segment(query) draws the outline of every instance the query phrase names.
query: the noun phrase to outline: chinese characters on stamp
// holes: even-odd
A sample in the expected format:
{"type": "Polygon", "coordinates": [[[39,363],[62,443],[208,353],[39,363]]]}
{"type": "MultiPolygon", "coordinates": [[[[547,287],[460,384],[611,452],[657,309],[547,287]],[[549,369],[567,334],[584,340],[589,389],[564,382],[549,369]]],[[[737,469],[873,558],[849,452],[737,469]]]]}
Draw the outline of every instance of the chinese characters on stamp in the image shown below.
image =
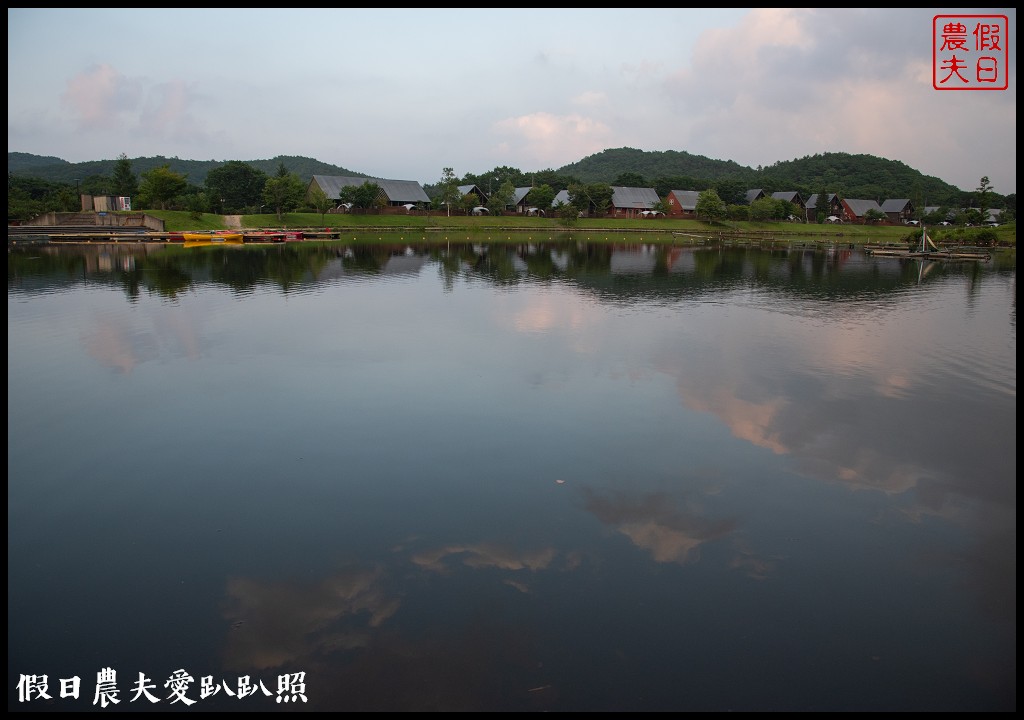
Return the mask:
{"type": "Polygon", "coordinates": [[[1004,15],[935,15],[933,19],[933,87],[937,90],[1006,90],[1008,86],[1008,18],[1004,15]]]}

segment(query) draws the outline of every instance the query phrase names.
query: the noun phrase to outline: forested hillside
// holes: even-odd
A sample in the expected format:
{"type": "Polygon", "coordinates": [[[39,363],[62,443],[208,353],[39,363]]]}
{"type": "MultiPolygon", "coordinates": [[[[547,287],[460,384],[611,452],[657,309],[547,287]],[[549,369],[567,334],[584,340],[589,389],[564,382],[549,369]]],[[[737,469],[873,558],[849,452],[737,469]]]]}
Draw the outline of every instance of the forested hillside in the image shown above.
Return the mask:
{"type": "Polygon", "coordinates": [[[752,170],[732,161],[715,160],[681,151],[643,151],[631,148],[619,148],[606,150],[558,169],[559,174],[574,176],[584,183],[604,182],[609,184],[620,174],[635,173],[649,179],[660,177],[689,177],[712,181],[734,176],[740,176],[752,170]]]}
{"type": "Polygon", "coordinates": [[[964,194],[974,193],[975,188],[960,189],[937,178],[924,175],[901,162],[864,154],[830,153],[808,156],[756,169],[742,166],[732,161],[722,161],[675,151],[650,152],[627,148],[606,150],[559,169],[560,174],[573,176],[584,182],[613,182],[622,174],[639,174],[644,181],[643,186],[655,187],[661,194],[664,187],[682,190],[701,190],[726,183],[745,190],[757,188],[767,192],[799,191],[803,197],[821,192],[836,193],[845,198],[873,199],[879,202],[889,198],[911,198],[918,204],[933,206],[956,206],[962,203],[964,194]]]}
{"type": "MultiPolygon", "coordinates": [[[[54,182],[70,183],[81,182],[92,176],[109,177],[113,172],[117,159],[70,163],[59,158],[38,156],[24,153],[9,153],[9,174],[19,177],[31,177],[54,182]]],[[[276,175],[281,163],[289,173],[294,173],[307,183],[314,174],[368,177],[365,173],[357,172],[309,158],[294,156],[279,156],[271,159],[243,161],[270,176],[276,175]]],[[[132,168],[137,176],[166,165],[171,171],[185,176],[190,184],[202,186],[210,170],[223,166],[228,161],[213,161],[188,160],[156,156],[150,157],[131,158],[132,168]]]]}
{"type": "Polygon", "coordinates": [[[911,198],[918,204],[925,206],[956,206],[964,194],[973,194],[977,187],[960,189],[933,176],[927,176],[901,162],[865,154],[827,153],[776,163],[759,171],[758,177],[762,186],[773,191],[805,188],[811,191],[825,190],[838,193],[845,198],[875,199],[880,202],[888,198],[911,198]]]}

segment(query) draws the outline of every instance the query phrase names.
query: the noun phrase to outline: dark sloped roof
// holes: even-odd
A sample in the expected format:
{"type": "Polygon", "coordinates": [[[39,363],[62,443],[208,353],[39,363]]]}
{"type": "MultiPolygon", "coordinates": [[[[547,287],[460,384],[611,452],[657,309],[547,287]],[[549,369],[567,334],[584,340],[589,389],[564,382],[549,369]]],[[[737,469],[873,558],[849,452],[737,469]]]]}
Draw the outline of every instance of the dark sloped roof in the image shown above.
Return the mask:
{"type": "Polygon", "coordinates": [[[312,181],[317,183],[329,198],[336,199],[340,196],[341,188],[353,186],[358,187],[367,182],[379,185],[391,203],[427,203],[431,201],[418,181],[414,181],[382,179],[380,178],[313,175],[312,181]]]}
{"type": "Polygon", "coordinates": [[[512,205],[518,205],[533,188],[532,186],[527,186],[525,187],[519,187],[515,188],[513,197],[512,201],[512,205]]]}
{"type": "MultiPolygon", "coordinates": [[[[815,209],[817,203],[818,193],[812,193],[805,202],[805,207],[808,209],[815,209]]],[[[836,193],[828,193],[827,196],[829,204],[833,202],[836,196],[836,193]]]]}
{"type": "Polygon", "coordinates": [[[798,205],[802,204],[802,199],[798,191],[781,191],[772,193],[772,198],[775,199],[791,202],[798,205]]]}
{"type": "Polygon", "coordinates": [[[761,189],[751,189],[747,191],[745,196],[747,204],[749,204],[760,197],[764,195],[764,191],[761,189]]]}
{"type": "Polygon", "coordinates": [[[385,193],[392,202],[399,202],[403,203],[414,202],[430,203],[430,199],[419,182],[415,181],[381,179],[377,181],[385,193]]]}
{"type": "Polygon", "coordinates": [[[570,200],[568,190],[563,189],[558,192],[552,202],[552,207],[556,207],[560,205],[566,205],[570,204],[570,200]]]}
{"type": "Polygon", "coordinates": [[[679,204],[680,208],[687,211],[694,211],[697,203],[699,199],[700,191],[682,190],[672,190],[670,194],[674,196],[679,204]]]}
{"type": "Polygon", "coordinates": [[[871,210],[875,210],[882,211],[876,200],[854,199],[847,198],[844,201],[851,210],[857,217],[861,217],[871,210]]]}
{"type": "Polygon", "coordinates": [[[658,203],[660,199],[656,191],[652,188],[637,188],[612,186],[613,193],[612,200],[612,205],[616,208],[650,209],[654,204],[658,203]]]}
{"type": "Polygon", "coordinates": [[[901,212],[912,202],[908,199],[886,199],[880,207],[882,211],[887,213],[892,212],[901,212]]]}

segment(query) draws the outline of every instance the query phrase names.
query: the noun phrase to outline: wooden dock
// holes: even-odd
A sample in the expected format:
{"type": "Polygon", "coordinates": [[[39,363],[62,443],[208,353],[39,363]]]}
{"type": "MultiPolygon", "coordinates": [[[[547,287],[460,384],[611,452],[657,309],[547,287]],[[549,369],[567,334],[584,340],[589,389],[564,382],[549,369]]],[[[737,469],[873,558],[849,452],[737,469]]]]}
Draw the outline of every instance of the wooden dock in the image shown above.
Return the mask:
{"type": "MultiPolygon", "coordinates": [[[[9,227],[9,242],[45,242],[79,244],[99,243],[106,244],[150,243],[155,244],[185,244],[183,232],[150,231],[122,228],[118,229],[76,228],[56,226],[45,227],[19,226],[15,232],[9,227]]],[[[261,230],[239,231],[242,235],[243,244],[280,243],[299,241],[336,240],[340,238],[341,230],[261,230]]]]}

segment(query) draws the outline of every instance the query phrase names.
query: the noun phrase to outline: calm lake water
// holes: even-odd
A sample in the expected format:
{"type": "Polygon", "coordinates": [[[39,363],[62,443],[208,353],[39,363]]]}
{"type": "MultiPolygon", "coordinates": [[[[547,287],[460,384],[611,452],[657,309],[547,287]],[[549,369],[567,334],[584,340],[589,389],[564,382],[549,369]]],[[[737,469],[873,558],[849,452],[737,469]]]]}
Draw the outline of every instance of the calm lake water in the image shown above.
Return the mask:
{"type": "Polygon", "coordinates": [[[866,257],[858,250],[779,251],[551,242],[518,245],[179,247],[134,245],[8,247],[8,710],[182,710],[251,711],[1013,711],[1016,703],[1016,256],[978,265],[866,257]]]}

